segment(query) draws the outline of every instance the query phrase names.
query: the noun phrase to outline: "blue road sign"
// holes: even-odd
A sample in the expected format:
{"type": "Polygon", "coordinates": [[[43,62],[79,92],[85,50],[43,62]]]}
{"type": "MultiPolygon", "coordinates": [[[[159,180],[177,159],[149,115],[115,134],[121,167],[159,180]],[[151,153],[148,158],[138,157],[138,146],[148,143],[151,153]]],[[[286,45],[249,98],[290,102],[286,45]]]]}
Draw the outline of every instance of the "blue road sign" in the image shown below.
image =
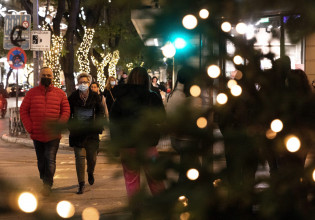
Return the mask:
{"type": "Polygon", "coordinates": [[[25,50],[29,50],[30,48],[30,43],[31,15],[6,15],[5,19],[4,30],[4,39],[3,43],[4,49],[9,50],[14,47],[20,47],[25,50]]]}
{"type": "Polygon", "coordinates": [[[10,50],[7,55],[7,60],[9,64],[12,69],[20,69],[24,68],[25,65],[27,61],[27,57],[25,51],[22,49],[18,47],[15,47],[10,50]]]}

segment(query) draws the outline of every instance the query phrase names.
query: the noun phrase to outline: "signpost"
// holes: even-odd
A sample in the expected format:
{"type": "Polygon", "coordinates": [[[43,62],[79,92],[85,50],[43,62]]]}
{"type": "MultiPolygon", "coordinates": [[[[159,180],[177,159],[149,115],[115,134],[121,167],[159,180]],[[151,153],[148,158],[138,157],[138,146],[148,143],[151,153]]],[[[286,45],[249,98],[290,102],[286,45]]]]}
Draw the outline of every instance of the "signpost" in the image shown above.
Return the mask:
{"type": "Polygon", "coordinates": [[[30,48],[30,33],[31,15],[23,14],[25,15],[12,15],[8,14],[5,18],[4,33],[4,39],[3,43],[4,49],[9,50],[14,47],[20,47],[25,50],[29,50],[30,48]]]}
{"type": "Polygon", "coordinates": [[[42,51],[46,51],[50,50],[51,36],[51,32],[49,31],[31,31],[31,50],[42,51]]]}
{"type": "Polygon", "coordinates": [[[9,51],[7,56],[7,60],[9,64],[12,69],[16,69],[16,106],[17,112],[18,110],[18,95],[19,91],[18,78],[18,69],[23,68],[24,68],[25,65],[27,61],[27,57],[25,52],[22,48],[16,47],[14,47],[9,51]]]}

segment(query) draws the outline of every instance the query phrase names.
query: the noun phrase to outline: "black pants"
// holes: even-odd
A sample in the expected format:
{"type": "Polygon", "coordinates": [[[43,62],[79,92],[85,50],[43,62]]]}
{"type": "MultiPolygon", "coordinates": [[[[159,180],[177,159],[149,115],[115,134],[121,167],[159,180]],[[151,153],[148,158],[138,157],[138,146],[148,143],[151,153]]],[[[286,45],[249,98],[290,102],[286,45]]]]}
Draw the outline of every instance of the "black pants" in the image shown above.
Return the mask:
{"type": "Polygon", "coordinates": [[[40,174],[40,178],[43,180],[44,184],[51,186],[53,185],[53,178],[55,173],[56,167],[56,155],[59,147],[60,139],[56,139],[48,142],[42,142],[35,140],[33,140],[34,145],[36,152],[38,169],[40,174]]]}

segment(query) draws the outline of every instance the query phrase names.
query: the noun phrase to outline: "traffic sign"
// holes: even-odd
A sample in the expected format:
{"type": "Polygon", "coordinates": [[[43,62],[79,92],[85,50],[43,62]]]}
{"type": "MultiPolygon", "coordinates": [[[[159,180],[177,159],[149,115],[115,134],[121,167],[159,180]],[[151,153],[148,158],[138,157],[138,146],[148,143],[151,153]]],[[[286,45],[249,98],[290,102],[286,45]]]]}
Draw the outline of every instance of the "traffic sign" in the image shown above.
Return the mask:
{"type": "Polygon", "coordinates": [[[21,48],[17,47],[13,47],[8,53],[7,56],[7,60],[9,64],[12,69],[20,69],[24,68],[25,65],[27,61],[27,57],[25,51],[21,48]]]}
{"type": "Polygon", "coordinates": [[[41,51],[45,51],[50,50],[51,40],[51,32],[49,31],[31,31],[31,50],[41,51]]]}
{"type": "Polygon", "coordinates": [[[9,50],[14,47],[20,47],[25,50],[29,50],[30,46],[30,33],[31,15],[11,15],[7,14],[5,18],[4,29],[4,39],[3,43],[4,49],[9,50]]]}

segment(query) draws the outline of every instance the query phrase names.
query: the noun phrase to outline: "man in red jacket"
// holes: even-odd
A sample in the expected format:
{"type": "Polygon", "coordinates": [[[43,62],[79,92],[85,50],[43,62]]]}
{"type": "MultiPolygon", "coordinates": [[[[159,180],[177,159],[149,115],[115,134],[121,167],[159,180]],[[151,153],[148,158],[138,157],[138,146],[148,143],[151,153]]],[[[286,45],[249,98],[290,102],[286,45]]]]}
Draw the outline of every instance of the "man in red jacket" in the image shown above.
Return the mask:
{"type": "Polygon", "coordinates": [[[68,121],[70,114],[70,109],[67,97],[64,91],[52,85],[53,73],[51,69],[47,67],[43,67],[40,72],[40,85],[35,87],[28,91],[20,107],[20,116],[24,126],[33,141],[36,152],[38,168],[40,174],[40,178],[43,180],[44,186],[42,191],[43,195],[49,195],[51,189],[56,168],[56,155],[58,150],[61,137],[61,134],[48,126],[51,123],[65,123],[68,121]]]}

